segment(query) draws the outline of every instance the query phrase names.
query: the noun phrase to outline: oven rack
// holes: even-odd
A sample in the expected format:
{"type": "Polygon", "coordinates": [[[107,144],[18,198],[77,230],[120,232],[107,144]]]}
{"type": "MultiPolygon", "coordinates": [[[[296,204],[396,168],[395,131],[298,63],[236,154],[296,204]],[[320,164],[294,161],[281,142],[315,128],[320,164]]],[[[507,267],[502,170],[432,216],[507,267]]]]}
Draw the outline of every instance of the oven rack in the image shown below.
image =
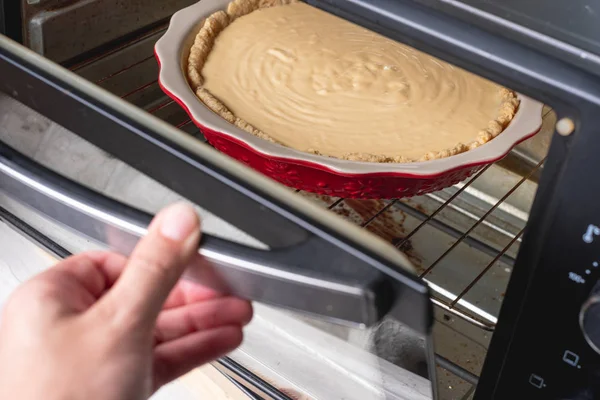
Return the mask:
{"type": "MultiPolygon", "coordinates": [[[[498,199],[479,215],[468,228],[461,230],[436,217],[449,207],[461,208],[453,203],[458,198],[491,167],[486,167],[451,193],[443,197],[436,193],[425,195],[431,200],[440,204],[430,213],[404,199],[395,199],[375,202],[363,201],[369,209],[368,216],[358,223],[362,228],[371,229],[390,209],[395,208],[419,221],[418,225],[394,240],[394,246],[405,251],[411,247],[410,240],[426,226],[433,227],[454,239],[447,249],[432,262],[419,267],[420,276],[429,282],[428,277],[461,243],[469,246],[493,258],[457,294],[450,293],[441,286],[430,282],[433,295],[431,300],[443,310],[487,331],[493,331],[496,323],[496,314],[472,312],[472,307],[462,307],[461,303],[471,290],[490,270],[499,261],[509,266],[513,266],[515,259],[508,253],[510,248],[519,244],[523,228],[515,232],[505,232],[507,243],[502,247],[493,246],[471,234],[481,225],[495,225],[487,218],[504,203],[523,183],[537,177],[544,163],[544,158],[530,168],[527,173],[498,199]]],[[[137,38],[121,43],[110,50],[96,55],[78,64],[69,66],[71,70],[139,107],[197,138],[206,142],[200,131],[180,107],[163,93],[158,84],[158,67],[153,54],[153,46],[166,30],[166,26],[161,26],[137,38]]],[[[345,203],[362,201],[309,194],[295,190],[301,194],[313,197],[330,210],[343,214],[345,203]]]]}

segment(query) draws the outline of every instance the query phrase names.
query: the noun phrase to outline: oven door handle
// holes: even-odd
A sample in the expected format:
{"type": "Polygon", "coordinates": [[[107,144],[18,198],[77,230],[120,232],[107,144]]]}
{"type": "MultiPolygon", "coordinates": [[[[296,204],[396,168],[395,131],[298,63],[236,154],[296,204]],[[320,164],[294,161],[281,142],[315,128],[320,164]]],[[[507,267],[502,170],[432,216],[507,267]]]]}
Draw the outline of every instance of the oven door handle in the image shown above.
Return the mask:
{"type": "MultiPolygon", "coordinates": [[[[311,235],[302,243],[284,248],[268,251],[256,249],[208,235],[203,235],[199,249],[199,261],[185,271],[184,278],[194,280],[217,290],[250,299],[334,320],[359,324],[370,325],[378,321],[391,307],[396,297],[393,286],[383,273],[367,266],[361,269],[348,253],[340,251],[311,235]]],[[[10,197],[37,210],[47,217],[113,250],[126,255],[130,254],[137,242],[145,233],[152,216],[82,186],[42,166],[0,142],[0,189],[10,197]]]]}

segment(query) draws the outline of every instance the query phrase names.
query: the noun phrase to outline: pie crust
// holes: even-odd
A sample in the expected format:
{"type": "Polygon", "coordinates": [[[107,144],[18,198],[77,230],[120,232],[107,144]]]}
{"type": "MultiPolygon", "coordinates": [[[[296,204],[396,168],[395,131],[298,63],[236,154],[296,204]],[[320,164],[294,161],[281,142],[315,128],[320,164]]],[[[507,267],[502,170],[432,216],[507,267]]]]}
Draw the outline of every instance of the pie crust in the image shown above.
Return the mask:
{"type": "MultiPolygon", "coordinates": [[[[219,99],[203,86],[205,82],[202,72],[211,51],[219,34],[235,20],[256,10],[269,7],[282,6],[298,2],[297,0],[236,0],[228,4],[227,11],[218,11],[206,18],[198,33],[190,50],[187,68],[188,81],[198,97],[206,106],[226,120],[245,131],[267,141],[282,144],[267,133],[262,131],[236,115],[219,99]]],[[[473,140],[467,143],[459,143],[444,150],[428,151],[418,157],[408,157],[401,154],[393,156],[358,152],[350,152],[339,155],[324,154],[317,148],[298,149],[310,153],[349,160],[388,163],[401,163],[432,160],[447,157],[464,152],[477,147],[491,140],[503,131],[515,115],[519,105],[519,100],[513,91],[499,87],[499,92],[500,101],[496,118],[489,121],[486,127],[478,132],[473,140]]]]}

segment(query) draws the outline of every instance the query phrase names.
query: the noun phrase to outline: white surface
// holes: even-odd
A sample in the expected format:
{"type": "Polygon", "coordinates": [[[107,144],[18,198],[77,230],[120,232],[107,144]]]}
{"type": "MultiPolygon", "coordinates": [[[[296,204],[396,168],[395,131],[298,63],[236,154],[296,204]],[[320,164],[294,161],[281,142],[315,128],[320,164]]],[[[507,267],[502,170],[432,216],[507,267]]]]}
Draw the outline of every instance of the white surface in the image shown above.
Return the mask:
{"type": "Polygon", "coordinates": [[[0,220],[0,249],[1,253],[0,262],[0,304],[4,304],[8,297],[19,284],[41,271],[49,267],[55,263],[55,258],[36,246],[26,238],[18,234],[6,224],[0,220]]]}

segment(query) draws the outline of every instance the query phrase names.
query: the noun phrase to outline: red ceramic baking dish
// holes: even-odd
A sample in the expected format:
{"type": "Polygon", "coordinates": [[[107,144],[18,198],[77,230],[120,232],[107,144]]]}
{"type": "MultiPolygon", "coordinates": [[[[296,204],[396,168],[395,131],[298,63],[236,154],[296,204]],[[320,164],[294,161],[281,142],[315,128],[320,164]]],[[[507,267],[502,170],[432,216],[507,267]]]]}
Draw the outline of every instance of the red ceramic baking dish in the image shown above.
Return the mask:
{"type": "Polygon", "coordinates": [[[454,156],[430,161],[407,163],[378,163],[344,160],[306,153],[261,139],[234,126],[209,109],[198,99],[188,83],[185,71],[190,47],[204,19],[215,11],[225,9],[230,0],[203,0],[174,14],[167,32],[156,44],[155,51],[160,67],[159,82],[165,93],[181,105],[211,144],[220,151],[244,163],[283,184],[302,190],[334,196],[353,198],[398,198],[424,194],[442,189],[464,180],[488,164],[499,160],[508,154],[514,146],[538,132],[542,123],[542,104],[523,95],[519,95],[521,103],[515,116],[508,127],[496,138],[477,148],[454,156]]]}

